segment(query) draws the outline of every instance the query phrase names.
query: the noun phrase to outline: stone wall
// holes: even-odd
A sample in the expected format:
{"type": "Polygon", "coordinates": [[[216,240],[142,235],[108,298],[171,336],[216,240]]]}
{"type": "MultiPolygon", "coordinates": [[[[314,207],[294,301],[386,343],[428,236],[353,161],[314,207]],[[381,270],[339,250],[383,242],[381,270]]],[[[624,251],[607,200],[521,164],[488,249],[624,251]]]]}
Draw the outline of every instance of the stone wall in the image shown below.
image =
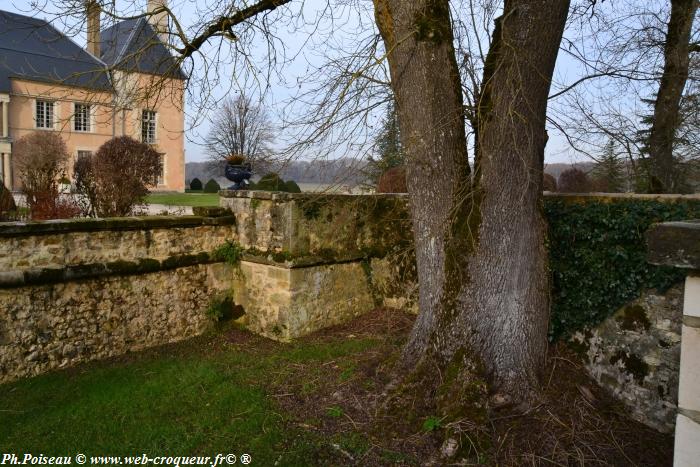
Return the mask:
{"type": "Polygon", "coordinates": [[[382,257],[391,251],[410,246],[412,242],[411,225],[408,213],[408,198],[404,195],[381,195],[363,196],[332,194],[297,194],[223,190],[221,194],[220,205],[231,210],[236,219],[238,240],[244,248],[265,252],[282,253],[289,257],[333,261],[342,261],[366,257],[382,257]]]}
{"type": "Polygon", "coordinates": [[[683,467],[697,465],[700,457],[700,283],[700,219],[684,221],[660,223],[645,232],[648,245],[648,261],[653,264],[673,267],[686,272],[682,315],[681,348],[678,393],[678,410],[676,421],[674,447],[674,466],[683,467]]]}
{"type": "Polygon", "coordinates": [[[23,271],[50,268],[54,269],[81,264],[107,263],[118,261],[138,261],[146,258],[161,260],[180,255],[193,255],[211,251],[236,235],[234,221],[230,216],[215,217],[193,216],[148,216],[126,218],[62,220],[20,223],[0,223],[0,271],[23,271]]]}
{"type": "Polygon", "coordinates": [[[0,289],[0,306],[3,312],[0,316],[0,383],[74,365],[80,362],[120,355],[124,353],[180,340],[201,334],[212,322],[205,313],[211,294],[228,289],[231,284],[224,280],[230,273],[224,264],[197,265],[153,273],[122,276],[118,275],[96,279],[4,289],[0,289]]]}
{"type": "Polygon", "coordinates": [[[202,333],[212,322],[205,312],[212,297],[230,290],[234,269],[212,257],[211,253],[228,240],[236,241],[234,218],[218,213],[219,217],[196,216],[74,220],[0,224],[0,383],[95,359],[103,358],[191,337],[202,333]]]}
{"type": "Polygon", "coordinates": [[[396,281],[405,274],[397,269],[412,271],[415,276],[406,195],[357,196],[349,195],[301,194],[237,191],[222,191],[220,205],[231,210],[236,219],[237,239],[245,250],[233,290],[235,303],[245,309],[244,322],[254,331],[274,339],[287,341],[325,327],[343,322],[383,304],[409,307],[417,292],[415,281],[406,288],[396,281]]]}
{"type": "Polygon", "coordinates": [[[628,407],[633,418],[664,432],[672,431],[675,423],[678,395],[678,383],[682,318],[683,286],[679,284],[664,292],[653,290],[646,291],[637,299],[620,308],[615,314],[598,326],[584,333],[577,333],[572,339],[575,348],[581,349],[589,372],[601,386],[605,388],[628,407]]]}

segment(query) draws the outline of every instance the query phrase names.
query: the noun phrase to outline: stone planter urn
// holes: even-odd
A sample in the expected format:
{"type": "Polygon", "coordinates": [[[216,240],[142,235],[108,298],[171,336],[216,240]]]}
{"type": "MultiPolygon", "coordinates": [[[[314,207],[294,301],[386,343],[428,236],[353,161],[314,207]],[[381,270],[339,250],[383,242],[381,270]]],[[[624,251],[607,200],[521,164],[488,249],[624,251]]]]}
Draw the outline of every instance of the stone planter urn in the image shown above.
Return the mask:
{"type": "Polygon", "coordinates": [[[225,177],[234,183],[227,189],[232,190],[237,190],[246,189],[248,182],[252,175],[251,167],[250,164],[237,164],[227,163],[225,167],[225,177]]]}

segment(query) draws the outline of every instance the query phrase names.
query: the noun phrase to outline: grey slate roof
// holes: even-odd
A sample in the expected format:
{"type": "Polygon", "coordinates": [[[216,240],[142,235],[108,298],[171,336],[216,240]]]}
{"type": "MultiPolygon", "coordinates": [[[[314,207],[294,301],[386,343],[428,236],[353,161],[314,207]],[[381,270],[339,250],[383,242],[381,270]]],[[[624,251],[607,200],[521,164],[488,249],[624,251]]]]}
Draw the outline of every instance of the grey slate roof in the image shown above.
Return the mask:
{"type": "Polygon", "coordinates": [[[158,37],[155,31],[145,18],[139,18],[120,22],[106,29],[101,32],[101,59],[111,67],[122,70],[160,75],[181,79],[185,79],[185,76],[168,50],[158,37]]]}
{"type": "Polygon", "coordinates": [[[104,63],[88,53],[44,20],[38,19],[0,10],[0,92],[10,92],[10,78],[20,78],[36,81],[102,90],[111,90],[112,86],[104,63]]]}
{"type": "Polygon", "coordinates": [[[35,81],[109,91],[113,90],[108,68],[168,76],[185,80],[185,75],[149,23],[143,18],[123,21],[101,31],[101,56],[98,60],[44,20],[0,10],[0,92],[10,92],[10,78],[20,78],[35,81]]]}

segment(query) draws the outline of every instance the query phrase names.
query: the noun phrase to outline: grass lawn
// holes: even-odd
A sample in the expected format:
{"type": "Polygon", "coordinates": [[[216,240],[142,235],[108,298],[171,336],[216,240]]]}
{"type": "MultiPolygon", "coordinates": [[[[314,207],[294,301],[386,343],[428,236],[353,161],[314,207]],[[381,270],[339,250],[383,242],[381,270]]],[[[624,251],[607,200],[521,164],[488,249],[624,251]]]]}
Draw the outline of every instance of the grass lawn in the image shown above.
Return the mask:
{"type": "MultiPolygon", "coordinates": [[[[418,404],[397,410],[393,404],[384,405],[383,390],[414,317],[398,312],[380,309],[346,325],[327,330],[291,344],[280,344],[251,334],[232,325],[190,340],[48,374],[0,386],[0,453],[62,455],[164,456],[250,454],[254,466],[423,465],[440,450],[441,441],[457,432],[469,438],[467,457],[488,465],[534,465],[550,459],[554,465],[629,465],[665,465],[671,460],[672,440],[630,420],[604,398],[602,391],[590,384],[570,355],[554,358],[548,373],[555,383],[547,387],[542,405],[522,415],[492,410],[487,421],[475,426],[466,418],[455,424],[441,424],[442,417],[434,407],[421,412],[418,404]],[[584,384],[598,399],[590,401],[589,392],[578,389],[584,384]]],[[[410,392],[399,396],[408,398],[409,405],[417,401],[410,392]]],[[[433,465],[447,464],[440,459],[433,465]]]]}
{"type": "Polygon", "coordinates": [[[219,206],[219,195],[216,193],[152,193],[146,196],[146,203],[151,204],[158,204],[174,206],[219,206]]]}
{"type": "Polygon", "coordinates": [[[251,454],[254,465],[313,465],[331,441],[343,449],[368,449],[356,436],[328,438],[295,427],[277,403],[278,388],[292,381],[303,383],[304,391],[312,391],[320,376],[322,365],[331,362],[342,367],[337,381],[347,381],[354,364],[348,363],[361,353],[381,346],[381,340],[369,337],[313,343],[306,341],[285,345],[254,336],[233,326],[187,341],[100,362],[90,362],[74,368],[0,386],[0,453],[29,453],[51,455],[135,455],[162,456],[191,455],[214,456],[218,453],[251,454]],[[294,380],[300,368],[306,368],[304,380],[294,380]]]}

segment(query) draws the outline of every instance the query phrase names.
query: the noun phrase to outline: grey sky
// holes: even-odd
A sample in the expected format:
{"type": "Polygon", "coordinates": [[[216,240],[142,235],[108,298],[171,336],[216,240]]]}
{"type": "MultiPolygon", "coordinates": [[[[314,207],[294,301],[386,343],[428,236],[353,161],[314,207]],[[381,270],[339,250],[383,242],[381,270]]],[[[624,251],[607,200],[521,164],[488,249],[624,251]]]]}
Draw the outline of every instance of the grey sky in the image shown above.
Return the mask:
{"type": "MultiPolygon", "coordinates": [[[[275,30],[280,44],[285,44],[277,49],[280,60],[285,61],[285,66],[280,66],[268,77],[265,73],[263,62],[267,60],[266,49],[262,43],[254,47],[252,63],[247,73],[240,73],[224,60],[218,71],[214,86],[208,94],[214,99],[204,106],[197,102],[198,84],[193,82],[190,91],[194,96],[187,104],[186,161],[200,161],[206,159],[201,143],[209,128],[208,119],[216,116],[211,110],[216,100],[236,92],[237,87],[251,88],[263,97],[274,118],[281,119],[281,111],[294,112],[300,109],[299,102],[291,106],[287,105],[291,98],[310,84],[304,81],[309,69],[320,66],[323,62],[323,57],[331,47],[343,47],[364,29],[374,28],[370,11],[367,18],[357,18],[349,14],[344,17],[341,11],[333,25],[334,35],[330,36],[327,31],[317,35],[312,33],[315,15],[325,0],[307,0],[304,7],[305,16],[297,20],[293,28],[291,24],[282,24],[275,30]],[[234,83],[236,78],[246,82],[234,83]]],[[[202,15],[202,10],[214,9],[218,3],[211,0],[170,0],[170,4],[185,25],[196,23],[202,15]]],[[[559,132],[550,129],[550,139],[546,152],[546,162],[568,162],[586,159],[574,153],[559,132]]],[[[555,86],[573,82],[582,75],[582,68],[566,54],[561,53],[555,73],[555,86]]],[[[0,8],[25,14],[32,14],[32,0],[0,0],[0,8]]],[[[117,0],[117,5],[124,7],[130,5],[133,10],[145,10],[146,0],[117,0]]],[[[611,2],[603,2],[599,8],[608,8],[611,2]]],[[[79,35],[75,40],[83,44],[83,40],[79,35]]],[[[216,52],[213,48],[207,54],[216,52]]]]}

